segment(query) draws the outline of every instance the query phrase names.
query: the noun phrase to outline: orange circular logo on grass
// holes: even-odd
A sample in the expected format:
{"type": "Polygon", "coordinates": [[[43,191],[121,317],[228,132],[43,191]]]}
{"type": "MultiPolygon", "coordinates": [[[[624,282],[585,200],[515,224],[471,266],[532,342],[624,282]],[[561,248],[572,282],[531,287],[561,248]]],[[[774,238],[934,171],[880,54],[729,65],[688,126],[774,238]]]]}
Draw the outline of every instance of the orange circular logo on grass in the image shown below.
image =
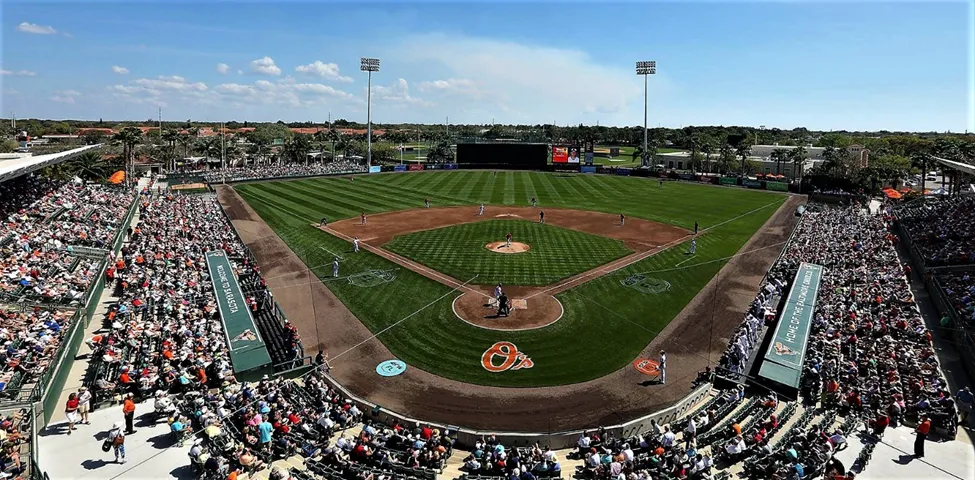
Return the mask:
{"type": "Polygon", "coordinates": [[[649,359],[636,359],[633,363],[634,368],[638,371],[646,375],[657,376],[659,373],[659,367],[660,365],[658,361],[649,359]]]}
{"type": "Polygon", "coordinates": [[[517,347],[512,342],[502,341],[494,344],[482,354],[481,363],[483,368],[492,373],[498,373],[510,370],[516,370],[533,367],[533,361],[523,353],[518,351],[517,347]],[[497,361],[494,357],[500,357],[497,361]]]}

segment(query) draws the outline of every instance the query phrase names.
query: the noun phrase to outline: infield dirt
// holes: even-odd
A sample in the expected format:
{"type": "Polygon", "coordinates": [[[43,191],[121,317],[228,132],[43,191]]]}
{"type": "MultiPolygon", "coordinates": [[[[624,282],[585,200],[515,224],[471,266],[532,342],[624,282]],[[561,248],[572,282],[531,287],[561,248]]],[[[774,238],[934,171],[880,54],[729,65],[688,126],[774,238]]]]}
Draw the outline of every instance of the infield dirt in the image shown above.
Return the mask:
{"type": "MultiPolygon", "coordinates": [[[[762,278],[776,257],[763,250],[733,257],[663,331],[639,355],[651,358],[665,345],[668,353],[668,384],[648,385],[647,377],[628,365],[607,376],[582,383],[555,387],[525,388],[488,387],[454,381],[411,367],[402,375],[379,380],[375,373],[376,364],[395,356],[344,306],[231,187],[218,186],[217,195],[245,244],[252,250],[277,301],[300,333],[308,354],[322,348],[333,354],[348,352],[334,362],[330,375],[356,395],[413,418],[489,431],[553,432],[620,423],[665,407],[686,395],[697,373],[717,361],[755,295],[762,278]],[[713,329],[713,336],[700,334],[707,328],[713,329]]],[[[740,253],[785,243],[797,220],[793,212],[806,198],[790,196],[741,249],[740,253]]],[[[546,209],[546,220],[555,224],[555,209],[546,209]]],[[[628,229],[634,219],[626,219],[628,229]]]]}

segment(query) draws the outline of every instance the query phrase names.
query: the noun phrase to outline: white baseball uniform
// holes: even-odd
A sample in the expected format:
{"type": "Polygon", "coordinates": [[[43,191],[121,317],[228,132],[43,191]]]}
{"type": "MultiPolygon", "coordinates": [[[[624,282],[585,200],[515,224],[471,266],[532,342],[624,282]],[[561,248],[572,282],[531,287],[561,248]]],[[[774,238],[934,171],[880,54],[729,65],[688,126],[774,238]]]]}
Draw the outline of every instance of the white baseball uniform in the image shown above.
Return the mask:
{"type": "Polygon", "coordinates": [[[336,258],[334,261],[333,259],[333,277],[338,277],[339,266],[339,262],[336,258]]]}
{"type": "Polygon", "coordinates": [[[696,239],[695,239],[691,241],[690,252],[691,254],[695,254],[696,250],[696,239]]]}
{"type": "Polygon", "coordinates": [[[354,252],[359,252],[359,240],[357,237],[353,239],[354,252]]]}
{"type": "Polygon", "coordinates": [[[479,211],[478,216],[483,216],[485,207],[483,206],[485,205],[481,204],[480,207],[479,211]]]}

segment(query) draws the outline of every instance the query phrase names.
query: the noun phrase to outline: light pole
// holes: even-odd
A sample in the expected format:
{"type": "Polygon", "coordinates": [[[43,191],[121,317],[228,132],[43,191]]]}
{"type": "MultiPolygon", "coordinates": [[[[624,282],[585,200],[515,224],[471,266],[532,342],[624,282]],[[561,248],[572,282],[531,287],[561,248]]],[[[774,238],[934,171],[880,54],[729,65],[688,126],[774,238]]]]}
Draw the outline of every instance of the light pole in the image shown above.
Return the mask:
{"type": "Polygon", "coordinates": [[[647,124],[648,114],[648,75],[652,75],[656,73],[656,66],[655,61],[638,61],[636,64],[636,74],[644,76],[645,83],[645,93],[644,126],[643,153],[643,166],[647,166],[648,150],[648,128],[647,124]]]}
{"type": "Polygon", "coordinates": [[[367,72],[368,77],[367,98],[367,167],[371,166],[371,74],[374,72],[378,72],[380,67],[380,59],[361,57],[360,70],[367,72]]]}

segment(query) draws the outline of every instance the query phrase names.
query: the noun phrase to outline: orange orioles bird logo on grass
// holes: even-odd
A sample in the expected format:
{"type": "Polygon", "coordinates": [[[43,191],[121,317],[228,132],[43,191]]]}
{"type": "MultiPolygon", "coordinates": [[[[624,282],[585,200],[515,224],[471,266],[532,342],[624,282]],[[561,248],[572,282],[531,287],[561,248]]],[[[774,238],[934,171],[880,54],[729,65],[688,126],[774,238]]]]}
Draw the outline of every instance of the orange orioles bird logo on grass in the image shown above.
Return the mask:
{"type": "Polygon", "coordinates": [[[494,344],[489,349],[485,351],[481,358],[482,367],[492,373],[499,373],[509,370],[516,370],[533,367],[533,361],[523,353],[518,351],[517,347],[512,342],[502,341],[494,344]],[[502,361],[500,365],[495,364],[494,356],[502,357],[502,361]]]}

